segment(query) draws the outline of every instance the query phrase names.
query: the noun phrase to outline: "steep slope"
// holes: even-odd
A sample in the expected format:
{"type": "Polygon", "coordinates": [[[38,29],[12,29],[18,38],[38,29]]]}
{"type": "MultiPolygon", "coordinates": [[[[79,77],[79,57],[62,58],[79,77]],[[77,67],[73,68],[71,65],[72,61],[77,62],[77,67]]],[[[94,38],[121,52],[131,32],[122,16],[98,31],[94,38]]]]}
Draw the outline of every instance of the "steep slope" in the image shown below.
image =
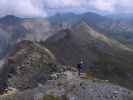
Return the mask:
{"type": "MultiPolygon", "coordinates": [[[[7,16],[6,16],[2,18],[0,18],[0,28],[4,30],[7,34],[8,35],[12,37],[12,40],[19,38],[25,35],[23,34],[26,33],[26,29],[21,25],[21,22],[24,20],[15,16],[9,15],[7,16]]],[[[0,33],[2,33],[1,30],[0,33]]]]}
{"type": "Polygon", "coordinates": [[[8,49],[7,46],[9,42],[9,40],[8,42],[9,36],[5,35],[8,34],[3,30],[0,28],[0,33],[1,31],[0,36],[0,58],[2,58],[4,56],[8,49]]]}
{"type": "Polygon", "coordinates": [[[60,27],[57,26],[59,25],[53,25],[46,19],[42,19],[44,18],[40,19],[42,18],[38,19],[25,19],[21,24],[28,32],[24,38],[25,39],[35,41],[46,40],[49,36],[53,35],[56,31],[58,31],[60,27]]]}
{"type": "Polygon", "coordinates": [[[13,45],[16,40],[17,42],[17,39],[24,36],[24,33],[27,31],[24,29],[25,28],[21,26],[20,23],[20,22],[23,20],[14,16],[9,15],[7,16],[6,16],[2,18],[0,18],[0,42],[1,40],[0,47],[0,52],[1,50],[0,54],[0,58],[2,58],[8,51],[10,47],[11,46],[13,45]]]}
{"type": "Polygon", "coordinates": [[[133,88],[132,85],[132,77],[133,69],[132,65],[133,63],[131,59],[133,58],[133,53],[132,49],[131,49],[115,40],[109,38],[102,34],[97,32],[90,27],[86,24],[84,23],[82,23],[70,29],[63,30],[59,32],[55,35],[50,38],[44,43],[42,41],[42,44],[47,46],[48,49],[52,51],[55,55],[58,61],[59,62],[63,64],[73,65],[77,66],[75,65],[82,59],[84,60],[86,65],[86,70],[84,71],[88,72],[90,70],[94,73],[96,77],[109,80],[117,84],[119,84],[125,86],[129,88],[133,88]]]}

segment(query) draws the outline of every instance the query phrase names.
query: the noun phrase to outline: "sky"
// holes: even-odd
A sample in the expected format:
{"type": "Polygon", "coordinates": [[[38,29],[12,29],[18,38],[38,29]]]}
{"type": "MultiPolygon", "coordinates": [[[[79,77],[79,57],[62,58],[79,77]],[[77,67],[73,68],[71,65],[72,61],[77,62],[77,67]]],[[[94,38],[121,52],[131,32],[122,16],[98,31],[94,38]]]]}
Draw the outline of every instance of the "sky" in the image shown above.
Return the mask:
{"type": "Polygon", "coordinates": [[[13,15],[23,17],[46,17],[53,14],[60,12],[60,13],[69,12],[82,13],[90,11],[95,12],[107,14],[125,13],[133,13],[133,4],[132,6],[133,0],[0,0],[0,16],[11,15],[13,15]]]}

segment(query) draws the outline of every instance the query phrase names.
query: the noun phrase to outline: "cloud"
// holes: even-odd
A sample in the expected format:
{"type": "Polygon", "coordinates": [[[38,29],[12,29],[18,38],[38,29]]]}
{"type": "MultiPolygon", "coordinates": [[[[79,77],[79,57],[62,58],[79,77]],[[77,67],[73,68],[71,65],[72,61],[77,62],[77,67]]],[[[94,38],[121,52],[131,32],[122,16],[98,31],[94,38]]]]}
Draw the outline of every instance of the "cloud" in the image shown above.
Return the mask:
{"type": "Polygon", "coordinates": [[[52,0],[52,2],[49,0],[44,0],[44,4],[45,3],[47,7],[52,8],[69,8],[80,7],[82,2],[82,0],[52,0]]]}
{"type": "Polygon", "coordinates": [[[133,0],[93,0],[92,3],[93,6],[96,10],[101,11],[107,12],[110,13],[133,13],[133,8],[132,4],[133,0]]]}
{"type": "Polygon", "coordinates": [[[1,16],[9,14],[18,15],[16,16],[21,16],[32,17],[32,16],[36,17],[41,16],[45,16],[47,15],[43,8],[43,6],[42,1],[44,0],[0,0],[0,14],[1,16]]]}
{"type": "Polygon", "coordinates": [[[115,12],[121,12],[119,13],[123,12],[128,13],[133,13],[133,5],[132,4],[133,0],[118,0],[115,4],[115,12]]]}
{"type": "Polygon", "coordinates": [[[102,11],[106,11],[110,12],[114,11],[114,5],[116,3],[112,0],[113,1],[109,0],[96,0],[92,2],[91,1],[92,6],[97,10],[102,11]]]}
{"type": "Polygon", "coordinates": [[[130,13],[128,12],[133,13],[133,11],[132,0],[0,0],[0,16],[3,16],[8,14],[12,14],[17,16],[28,17],[38,17],[42,16],[44,17],[51,14],[52,13],[61,12],[72,11],[77,13],[79,12],[94,11],[110,13],[121,13],[123,12],[130,13]]]}

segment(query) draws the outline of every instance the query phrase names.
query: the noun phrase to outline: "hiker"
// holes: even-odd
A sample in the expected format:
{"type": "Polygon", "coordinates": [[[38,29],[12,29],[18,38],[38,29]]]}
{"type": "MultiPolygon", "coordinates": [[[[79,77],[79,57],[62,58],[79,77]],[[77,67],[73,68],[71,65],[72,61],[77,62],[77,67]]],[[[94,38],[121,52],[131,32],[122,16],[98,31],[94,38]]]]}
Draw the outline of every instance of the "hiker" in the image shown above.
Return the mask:
{"type": "Polygon", "coordinates": [[[1,84],[0,85],[0,95],[5,94],[3,93],[7,92],[6,87],[7,89],[7,84],[3,83],[1,84]]]}
{"type": "Polygon", "coordinates": [[[84,62],[81,60],[79,64],[77,64],[78,74],[80,77],[80,73],[83,72],[84,62]]]}

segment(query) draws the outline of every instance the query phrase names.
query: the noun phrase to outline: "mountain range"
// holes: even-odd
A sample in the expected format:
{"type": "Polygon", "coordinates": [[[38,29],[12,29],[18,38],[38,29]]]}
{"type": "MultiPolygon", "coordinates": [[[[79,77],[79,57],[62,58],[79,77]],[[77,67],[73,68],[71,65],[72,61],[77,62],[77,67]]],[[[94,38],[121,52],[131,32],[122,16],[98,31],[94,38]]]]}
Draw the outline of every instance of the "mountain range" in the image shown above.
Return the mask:
{"type": "MultiPolygon", "coordinates": [[[[37,91],[39,87],[43,87],[41,91],[47,90],[48,93],[51,86],[51,84],[54,84],[54,90],[50,90],[54,93],[58,95],[59,91],[57,87],[63,86],[68,98],[68,94],[73,95],[75,90],[74,88],[73,93],[67,91],[66,86],[67,82],[73,83],[68,85],[69,89],[72,84],[76,84],[75,88],[82,87],[81,83],[75,83],[78,81],[88,84],[92,85],[93,81],[88,83],[88,80],[91,76],[91,81],[97,80],[98,88],[101,88],[98,82],[103,80],[107,80],[111,83],[107,85],[113,84],[121,86],[129,89],[128,91],[133,90],[133,77],[132,79],[133,73],[133,60],[132,62],[133,56],[133,34],[133,25],[130,20],[115,19],[109,16],[103,16],[90,12],[82,14],[76,14],[72,13],[58,14],[51,16],[47,18],[20,18],[10,15],[0,18],[0,58],[4,61],[0,69],[0,93],[3,93],[7,87],[11,87],[16,90],[19,91],[17,95],[20,95],[22,91],[26,97],[27,91],[37,91]],[[85,65],[84,72],[86,74],[87,80],[80,78],[76,75],[77,71],[76,66],[82,59],[85,65]],[[63,83],[59,83],[58,84],[62,79],[63,83]],[[57,83],[56,85],[53,83],[57,83]]],[[[116,100],[114,99],[104,99],[107,100],[116,100]]],[[[27,99],[21,99],[24,100],[29,100],[27,99]]],[[[62,100],[67,100],[66,98],[62,100]]],[[[125,100],[130,100],[129,98],[125,100]]],[[[104,85],[104,83],[101,84],[104,85]]]]}
{"type": "Polygon", "coordinates": [[[44,41],[48,37],[52,35],[63,28],[69,27],[73,26],[82,22],[84,22],[95,29],[96,30],[102,33],[123,43],[131,47],[132,47],[133,37],[132,37],[133,32],[132,25],[131,21],[127,20],[113,20],[113,17],[112,19],[107,16],[103,16],[90,12],[82,14],[67,13],[63,14],[57,14],[53,16],[47,17],[49,18],[21,18],[10,15],[8,15],[2,18],[0,18],[0,48],[1,46],[0,53],[1,57],[5,55],[9,48],[11,48],[13,44],[17,42],[15,41],[19,41],[25,38],[32,40],[37,40],[44,39],[44,41]]]}

